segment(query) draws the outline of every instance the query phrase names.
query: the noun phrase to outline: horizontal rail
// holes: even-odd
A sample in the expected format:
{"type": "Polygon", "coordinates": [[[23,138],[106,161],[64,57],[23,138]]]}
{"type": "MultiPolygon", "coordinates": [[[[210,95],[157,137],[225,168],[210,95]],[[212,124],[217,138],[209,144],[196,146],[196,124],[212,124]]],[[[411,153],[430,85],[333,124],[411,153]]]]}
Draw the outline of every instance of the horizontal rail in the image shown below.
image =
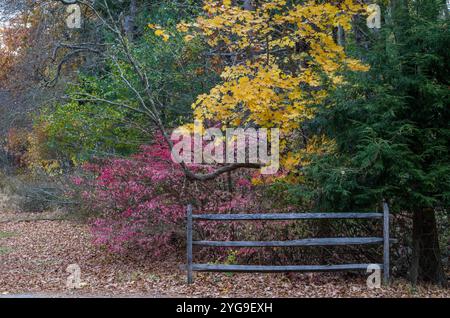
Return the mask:
{"type": "Polygon", "coordinates": [[[363,270],[367,270],[371,265],[375,265],[384,272],[384,281],[389,282],[389,245],[397,240],[389,238],[389,225],[390,217],[389,210],[386,203],[383,204],[383,213],[373,212],[316,212],[294,213],[270,213],[238,214],[234,213],[226,214],[192,214],[192,206],[189,205],[187,211],[187,263],[185,267],[187,271],[188,283],[192,283],[192,271],[215,272],[309,272],[332,271],[363,270]],[[379,219],[383,220],[383,238],[379,237],[346,237],[324,238],[309,238],[285,241],[192,241],[192,226],[194,220],[213,221],[246,221],[259,220],[263,221],[290,220],[313,220],[316,219],[379,219]],[[383,264],[345,264],[323,265],[238,265],[216,264],[194,264],[192,260],[192,245],[216,247],[288,247],[293,246],[339,246],[366,244],[380,244],[383,243],[383,264]]]}
{"type": "Polygon", "coordinates": [[[383,238],[373,237],[362,237],[358,238],[313,238],[296,240],[284,241],[193,241],[194,245],[208,246],[221,247],[283,247],[306,246],[327,246],[350,245],[379,244],[383,243],[383,238]]]}
{"type": "Polygon", "coordinates": [[[209,220],[224,221],[247,220],[290,220],[313,219],[380,219],[383,217],[383,213],[369,212],[345,212],[341,213],[337,212],[331,212],[327,213],[274,213],[252,214],[202,214],[192,215],[193,220],[209,220]]]}
{"type": "MultiPolygon", "coordinates": [[[[351,264],[329,265],[299,265],[281,266],[259,265],[236,265],[202,264],[193,264],[191,269],[195,271],[214,272],[294,272],[313,271],[314,272],[329,271],[362,270],[367,270],[368,266],[374,264],[351,264]]],[[[384,269],[382,264],[377,264],[380,269],[384,269]]]]}

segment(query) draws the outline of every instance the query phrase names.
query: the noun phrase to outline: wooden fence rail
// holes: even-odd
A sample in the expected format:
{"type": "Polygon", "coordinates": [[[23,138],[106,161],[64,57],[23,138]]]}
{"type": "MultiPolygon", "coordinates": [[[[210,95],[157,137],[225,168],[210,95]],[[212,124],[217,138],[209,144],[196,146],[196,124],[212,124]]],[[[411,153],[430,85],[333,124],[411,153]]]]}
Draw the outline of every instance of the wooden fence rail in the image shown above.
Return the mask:
{"type": "Polygon", "coordinates": [[[193,214],[192,206],[190,204],[187,208],[187,280],[190,285],[193,281],[193,271],[224,272],[290,272],[315,271],[367,270],[369,264],[309,265],[283,265],[279,266],[265,265],[236,265],[214,264],[193,264],[193,245],[199,246],[222,247],[287,247],[310,246],[336,246],[378,244],[383,244],[383,264],[377,264],[383,273],[385,283],[389,283],[389,246],[392,241],[389,237],[389,221],[390,217],[388,204],[383,202],[383,213],[373,212],[353,212],[341,213],[337,212],[321,213],[274,213],[252,214],[193,214]],[[350,237],[328,238],[309,238],[287,241],[193,241],[193,221],[250,221],[299,220],[310,220],[313,219],[383,219],[383,237],[350,237]]]}

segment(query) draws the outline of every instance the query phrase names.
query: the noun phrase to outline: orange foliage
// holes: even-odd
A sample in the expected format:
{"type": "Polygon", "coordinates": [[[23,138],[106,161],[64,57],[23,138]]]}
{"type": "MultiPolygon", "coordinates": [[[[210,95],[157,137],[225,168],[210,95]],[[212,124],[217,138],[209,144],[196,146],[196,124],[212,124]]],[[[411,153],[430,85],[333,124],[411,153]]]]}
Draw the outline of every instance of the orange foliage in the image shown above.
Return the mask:
{"type": "Polygon", "coordinates": [[[28,46],[28,40],[30,31],[26,19],[19,17],[20,18],[11,19],[8,24],[0,28],[0,80],[6,79],[14,65],[20,61],[25,50],[28,46]]]}

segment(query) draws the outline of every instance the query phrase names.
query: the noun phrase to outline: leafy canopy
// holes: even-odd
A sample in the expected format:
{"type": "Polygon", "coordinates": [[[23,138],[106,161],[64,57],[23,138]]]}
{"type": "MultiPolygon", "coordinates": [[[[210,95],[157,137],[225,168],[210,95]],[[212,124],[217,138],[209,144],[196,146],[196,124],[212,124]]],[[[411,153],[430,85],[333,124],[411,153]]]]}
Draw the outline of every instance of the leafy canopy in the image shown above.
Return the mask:
{"type": "Polygon", "coordinates": [[[193,106],[195,119],[222,123],[227,126],[279,127],[282,132],[281,146],[286,156],[283,157],[285,169],[289,170],[299,163],[298,147],[289,150],[289,140],[304,122],[314,117],[313,104],[325,99],[328,87],[334,87],[342,82],[341,72],[347,69],[358,71],[365,71],[369,68],[359,61],[348,56],[342,47],[336,43],[335,32],[338,26],[350,32],[352,17],[365,8],[356,1],[349,0],[329,2],[311,0],[307,1],[276,1],[257,1],[249,8],[234,4],[230,1],[205,1],[204,14],[193,23],[182,23],[177,26],[179,30],[187,33],[186,41],[201,37],[211,47],[212,57],[216,62],[222,81],[207,93],[199,95],[193,106]]]}

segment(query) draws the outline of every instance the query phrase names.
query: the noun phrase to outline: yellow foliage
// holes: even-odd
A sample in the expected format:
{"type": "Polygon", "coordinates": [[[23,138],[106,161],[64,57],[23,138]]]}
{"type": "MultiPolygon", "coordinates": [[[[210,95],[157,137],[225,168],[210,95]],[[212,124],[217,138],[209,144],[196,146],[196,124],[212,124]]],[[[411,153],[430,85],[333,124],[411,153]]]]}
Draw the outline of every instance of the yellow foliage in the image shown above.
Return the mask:
{"type": "Polygon", "coordinates": [[[161,26],[155,24],[151,24],[151,23],[147,25],[148,27],[149,28],[155,30],[154,33],[156,36],[160,37],[166,42],[169,40],[170,36],[167,32],[167,31],[162,28],[161,26]]]}
{"type": "Polygon", "coordinates": [[[168,41],[170,37],[164,30],[158,29],[154,31],[155,35],[160,37],[166,42],[168,41]]]}
{"type": "Polygon", "coordinates": [[[6,149],[15,159],[16,164],[23,168],[27,168],[30,172],[43,171],[51,175],[57,174],[61,172],[61,167],[58,160],[54,159],[54,155],[47,146],[48,137],[47,135],[46,124],[41,123],[34,126],[32,130],[28,131],[24,129],[11,129],[8,135],[6,149]]]}
{"type": "MultiPolygon", "coordinates": [[[[209,93],[200,95],[193,105],[195,119],[205,121],[219,121],[225,125],[237,125],[270,128],[275,127],[280,128],[282,138],[287,139],[294,137],[302,122],[314,117],[312,105],[321,101],[328,96],[325,84],[335,86],[344,82],[341,74],[346,68],[355,71],[367,71],[368,67],[358,60],[349,58],[333,36],[335,28],[339,25],[348,32],[351,28],[352,16],[366,10],[359,0],[336,0],[331,3],[317,0],[310,0],[297,4],[283,0],[263,0],[253,3],[253,8],[249,10],[231,1],[218,1],[206,0],[203,7],[205,14],[197,18],[195,23],[178,25],[178,30],[203,37],[210,46],[214,47],[214,51],[230,57],[224,60],[221,74],[222,82],[211,89],[209,93]]],[[[290,149],[291,142],[281,141],[282,159],[283,168],[296,169],[300,164],[302,157],[300,149],[290,149]]],[[[309,144],[307,151],[314,151],[309,144]]]]}

